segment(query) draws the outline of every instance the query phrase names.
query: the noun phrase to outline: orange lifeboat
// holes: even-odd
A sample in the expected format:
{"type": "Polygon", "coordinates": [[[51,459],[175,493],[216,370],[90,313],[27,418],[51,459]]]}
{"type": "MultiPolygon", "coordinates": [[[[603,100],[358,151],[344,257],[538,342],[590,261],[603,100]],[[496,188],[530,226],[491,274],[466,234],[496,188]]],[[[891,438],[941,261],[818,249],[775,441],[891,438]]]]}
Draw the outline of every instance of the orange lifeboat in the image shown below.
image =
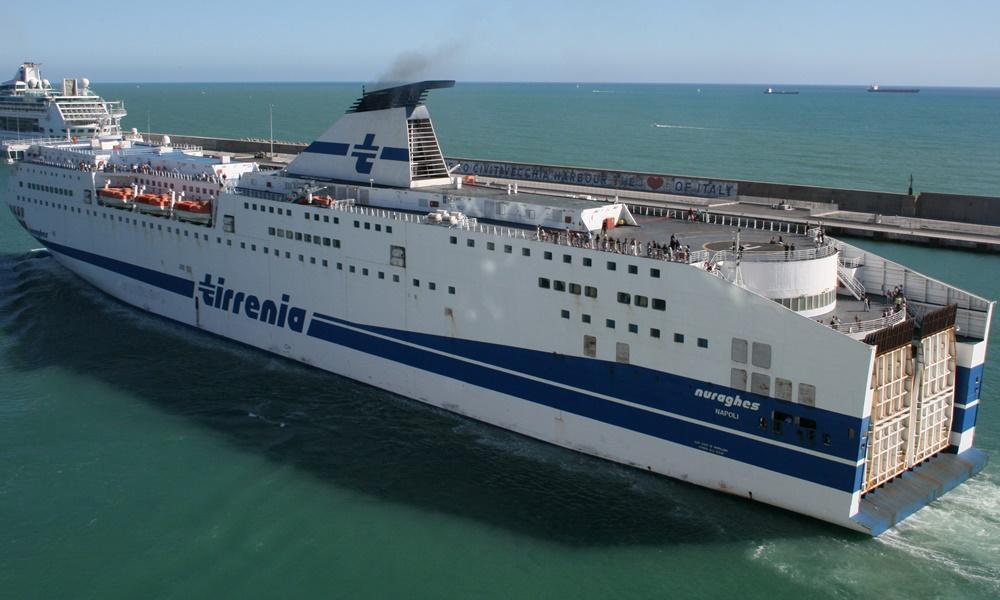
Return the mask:
{"type": "Polygon", "coordinates": [[[138,211],[153,214],[166,214],[169,210],[169,206],[170,202],[169,197],[165,194],[141,194],[134,199],[135,206],[138,211]]]}
{"type": "Polygon", "coordinates": [[[308,197],[300,197],[296,202],[297,204],[304,205],[317,205],[328,208],[334,204],[335,200],[329,196],[313,195],[312,197],[311,204],[308,197]]]}
{"type": "Polygon", "coordinates": [[[104,205],[116,207],[123,207],[128,205],[132,197],[132,189],[127,187],[123,188],[106,187],[101,189],[97,192],[99,199],[104,205]]]}
{"type": "Polygon", "coordinates": [[[174,208],[175,214],[178,219],[201,224],[208,224],[211,220],[211,202],[206,200],[181,200],[174,203],[174,208]]]}

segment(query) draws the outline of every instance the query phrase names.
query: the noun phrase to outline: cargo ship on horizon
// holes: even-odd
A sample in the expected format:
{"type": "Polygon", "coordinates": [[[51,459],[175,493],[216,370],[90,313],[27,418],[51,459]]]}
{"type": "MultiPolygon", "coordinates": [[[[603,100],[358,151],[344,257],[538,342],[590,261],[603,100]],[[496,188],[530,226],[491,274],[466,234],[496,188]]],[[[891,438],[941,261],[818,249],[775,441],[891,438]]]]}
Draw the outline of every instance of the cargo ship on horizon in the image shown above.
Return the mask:
{"type": "Polygon", "coordinates": [[[868,92],[875,93],[920,93],[920,88],[891,87],[886,87],[876,84],[872,84],[867,90],[868,92]]]}

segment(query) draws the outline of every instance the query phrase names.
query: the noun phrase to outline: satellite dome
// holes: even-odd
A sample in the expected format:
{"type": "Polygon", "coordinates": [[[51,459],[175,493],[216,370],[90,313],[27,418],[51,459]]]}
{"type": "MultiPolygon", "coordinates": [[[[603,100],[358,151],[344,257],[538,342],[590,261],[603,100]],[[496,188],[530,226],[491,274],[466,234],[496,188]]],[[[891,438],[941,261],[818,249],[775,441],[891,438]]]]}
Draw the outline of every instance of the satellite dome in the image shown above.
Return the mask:
{"type": "Polygon", "coordinates": [[[50,87],[50,81],[47,79],[43,79],[42,82],[42,86],[46,88],[50,87]]]}
{"type": "Polygon", "coordinates": [[[81,78],[80,82],[82,87],[86,89],[87,88],[89,88],[90,82],[91,81],[87,78],[81,78]]]}

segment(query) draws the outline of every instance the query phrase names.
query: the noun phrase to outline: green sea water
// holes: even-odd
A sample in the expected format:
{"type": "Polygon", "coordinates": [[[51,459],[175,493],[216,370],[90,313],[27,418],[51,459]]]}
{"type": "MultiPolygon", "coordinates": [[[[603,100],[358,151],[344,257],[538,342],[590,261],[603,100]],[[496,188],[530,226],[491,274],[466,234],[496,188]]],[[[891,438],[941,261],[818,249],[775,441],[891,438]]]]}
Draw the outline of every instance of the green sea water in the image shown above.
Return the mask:
{"type": "MultiPolygon", "coordinates": [[[[1000,469],[992,463],[979,475],[880,538],[872,540],[810,519],[552,447],[142,314],[99,293],[49,260],[24,257],[36,244],[5,211],[0,216],[0,598],[609,597],[711,598],[995,598],[1000,596],[1000,469]]],[[[446,154],[895,190],[903,190],[912,171],[917,189],[1000,195],[1000,91],[927,89],[915,96],[865,94],[861,88],[803,88],[800,96],[770,97],[751,87],[623,85],[475,84],[432,93],[430,107],[446,154]]],[[[126,99],[129,126],[157,131],[245,137],[267,137],[267,105],[274,104],[276,138],[308,141],[323,131],[357,95],[359,85],[340,84],[94,84],[105,97],[126,99]]],[[[987,298],[1000,298],[1000,256],[859,241],[855,242],[987,298]]],[[[1000,369],[995,340],[988,356],[976,445],[995,456],[1000,452],[1000,369]]]]}

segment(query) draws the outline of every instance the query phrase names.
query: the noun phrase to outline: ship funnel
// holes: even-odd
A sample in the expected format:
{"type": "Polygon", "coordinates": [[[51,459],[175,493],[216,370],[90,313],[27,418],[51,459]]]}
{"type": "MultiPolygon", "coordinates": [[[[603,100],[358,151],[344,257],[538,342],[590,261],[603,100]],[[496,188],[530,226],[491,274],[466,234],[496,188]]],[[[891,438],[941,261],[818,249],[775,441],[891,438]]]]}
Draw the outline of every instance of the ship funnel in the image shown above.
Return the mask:
{"type": "Polygon", "coordinates": [[[450,179],[427,108],[423,103],[429,90],[454,87],[454,81],[426,81],[365,92],[338,121],[286,167],[289,174],[314,179],[356,182],[364,184],[406,188],[450,184],[450,179]]]}

